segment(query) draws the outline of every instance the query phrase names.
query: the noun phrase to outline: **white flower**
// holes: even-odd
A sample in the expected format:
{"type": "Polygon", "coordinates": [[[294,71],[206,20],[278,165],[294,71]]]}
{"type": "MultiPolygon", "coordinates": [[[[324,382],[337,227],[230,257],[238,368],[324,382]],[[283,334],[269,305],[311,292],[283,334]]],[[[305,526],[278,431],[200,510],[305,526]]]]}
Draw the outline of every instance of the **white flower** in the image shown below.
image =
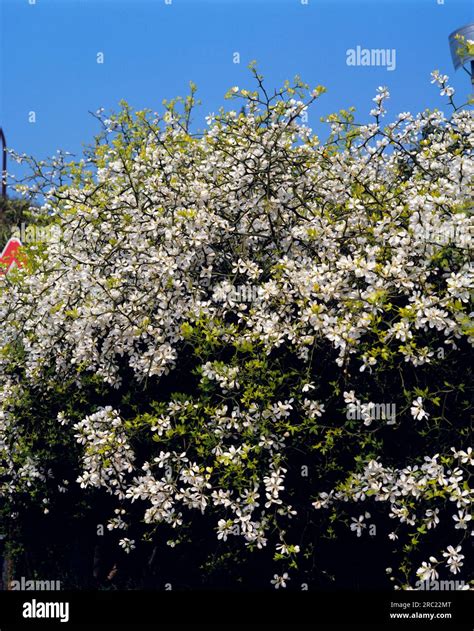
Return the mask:
{"type": "Polygon", "coordinates": [[[453,546],[448,546],[447,551],[443,552],[443,556],[448,560],[446,562],[451,572],[455,574],[458,573],[463,564],[462,558],[463,560],[465,557],[461,552],[462,548],[459,544],[455,549],[453,546]]]}
{"type": "Polygon", "coordinates": [[[270,582],[274,585],[275,589],[279,589],[280,587],[285,588],[286,586],[286,582],[290,579],[288,573],[284,572],[282,576],[277,575],[279,574],[274,574],[274,578],[270,582]]]}
{"type": "Polygon", "coordinates": [[[135,541],[131,539],[127,538],[123,538],[119,541],[119,545],[124,549],[126,553],[130,553],[136,547],[135,545],[135,541]]]}
{"type": "Polygon", "coordinates": [[[428,529],[435,528],[439,522],[440,521],[438,516],[439,514],[439,510],[440,509],[436,508],[434,510],[430,509],[426,510],[425,515],[427,520],[426,523],[428,529]]]}
{"type": "Polygon", "coordinates": [[[219,519],[218,524],[217,530],[218,530],[217,538],[224,541],[227,541],[228,535],[232,533],[234,526],[233,520],[229,520],[219,519]]]}
{"type": "Polygon", "coordinates": [[[287,544],[282,543],[276,545],[276,548],[279,553],[283,555],[289,555],[292,553],[296,553],[300,552],[300,546],[296,545],[292,546],[288,546],[287,544]]]}
{"type": "Polygon", "coordinates": [[[474,465],[474,453],[472,447],[468,447],[466,451],[461,450],[456,452],[453,448],[453,450],[455,457],[460,459],[462,464],[469,464],[470,466],[474,465]]]}
{"type": "MultiPolygon", "coordinates": [[[[423,562],[416,572],[419,577],[421,581],[436,580],[439,576],[438,572],[433,567],[431,563],[423,562]]],[[[434,562],[437,562],[436,559],[433,559],[434,562]]],[[[432,556],[430,559],[431,560],[432,556]]]]}
{"type": "Polygon", "coordinates": [[[67,425],[69,421],[62,410],[57,415],[57,419],[60,424],[63,425],[67,425]]]}
{"type": "Polygon", "coordinates": [[[446,86],[440,91],[440,95],[443,96],[447,95],[447,96],[451,97],[455,92],[454,88],[450,87],[451,86],[446,86]]]}
{"type": "Polygon", "coordinates": [[[365,516],[361,514],[358,518],[352,517],[352,522],[350,526],[351,530],[356,532],[359,538],[362,534],[362,530],[366,528],[367,524],[363,521],[365,520],[365,516]]]}
{"type": "Polygon", "coordinates": [[[171,455],[170,452],[166,452],[160,451],[159,456],[154,458],[154,462],[159,466],[157,467],[163,468],[168,461],[171,455]]]}
{"type": "Polygon", "coordinates": [[[450,496],[450,501],[455,501],[457,508],[462,509],[467,506],[471,505],[471,492],[466,489],[461,490],[459,487],[456,487],[450,496]]]}
{"type": "Polygon", "coordinates": [[[355,395],[355,392],[356,391],[352,390],[348,392],[344,391],[343,394],[344,401],[347,403],[354,403],[358,402],[358,400],[355,395]]]}
{"type": "Polygon", "coordinates": [[[464,511],[460,510],[457,515],[453,515],[453,520],[456,522],[455,529],[467,529],[467,522],[471,521],[472,517],[471,515],[464,512],[464,511]]]}
{"type": "Polygon", "coordinates": [[[418,396],[417,399],[412,402],[412,406],[410,410],[413,417],[417,420],[421,420],[424,418],[429,418],[429,414],[423,409],[423,401],[422,397],[418,396]]]}

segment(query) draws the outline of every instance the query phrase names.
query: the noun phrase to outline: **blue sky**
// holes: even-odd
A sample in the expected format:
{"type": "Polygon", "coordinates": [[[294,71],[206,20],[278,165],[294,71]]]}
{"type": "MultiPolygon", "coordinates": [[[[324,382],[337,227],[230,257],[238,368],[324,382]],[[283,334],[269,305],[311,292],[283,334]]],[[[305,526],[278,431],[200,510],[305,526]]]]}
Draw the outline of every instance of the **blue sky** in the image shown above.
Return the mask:
{"type": "Polygon", "coordinates": [[[387,85],[391,92],[389,117],[401,111],[415,112],[426,107],[444,107],[445,101],[430,82],[430,71],[436,68],[452,77],[452,83],[464,100],[469,90],[468,77],[462,70],[454,74],[447,39],[451,31],[474,20],[474,3],[469,0],[409,0],[308,0],[307,6],[299,0],[172,0],[171,6],[163,0],[35,0],[0,0],[0,82],[0,120],[11,148],[43,158],[60,148],[80,154],[82,145],[91,141],[99,126],[88,111],[100,108],[117,109],[119,99],[126,98],[134,108],[159,109],[163,98],[186,94],[189,80],[195,81],[203,104],[195,116],[195,127],[204,127],[204,116],[224,103],[223,96],[230,86],[253,87],[247,64],[255,58],[270,90],[297,73],[311,85],[324,84],[329,91],[310,114],[309,125],[324,137],[319,117],[354,104],[364,120],[378,85],[387,85]],[[390,71],[385,67],[355,67],[346,65],[346,50],[357,47],[396,50],[396,70],[390,71]],[[104,64],[97,64],[97,53],[104,54],[104,64]],[[37,122],[29,123],[29,113],[34,111],[37,122]],[[240,54],[240,64],[233,63],[236,51],[240,54]]]}

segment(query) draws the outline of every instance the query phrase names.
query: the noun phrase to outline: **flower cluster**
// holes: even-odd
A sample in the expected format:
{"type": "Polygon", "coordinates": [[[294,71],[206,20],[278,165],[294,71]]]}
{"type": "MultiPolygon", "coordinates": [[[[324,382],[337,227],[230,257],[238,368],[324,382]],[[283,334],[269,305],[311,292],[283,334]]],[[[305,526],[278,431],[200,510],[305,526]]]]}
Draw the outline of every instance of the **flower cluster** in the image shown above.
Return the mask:
{"type": "MultiPolygon", "coordinates": [[[[446,563],[452,573],[458,573],[462,565],[461,543],[474,533],[468,531],[472,517],[469,511],[474,498],[474,490],[469,486],[470,472],[464,465],[472,466],[472,448],[467,451],[453,449],[454,457],[449,459],[452,463],[449,467],[440,460],[448,462],[448,458],[440,458],[440,453],[430,457],[425,456],[423,464],[397,469],[383,466],[379,461],[369,461],[362,473],[353,475],[336,489],[329,492],[320,493],[318,498],[313,504],[316,509],[327,508],[337,502],[383,502],[387,504],[388,517],[400,523],[395,530],[389,533],[388,537],[395,542],[399,537],[398,531],[406,527],[417,525],[422,533],[439,527],[441,510],[451,521],[450,537],[454,537],[459,530],[457,537],[460,542],[455,548],[449,546],[443,556],[447,559],[446,563]]],[[[437,579],[439,575],[431,563],[439,563],[434,557],[430,557],[430,563],[424,562],[416,572],[417,576],[423,580],[437,579]]],[[[367,512],[358,518],[352,518],[351,530],[355,530],[359,536],[367,525],[363,520],[371,515],[367,512]]]]}
{"type": "MultiPolygon", "coordinates": [[[[388,516],[400,525],[388,536],[395,542],[403,525],[434,532],[446,512],[455,541],[441,553],[453,574],[464,568],[460,546],[470,524],[469,449],[449,453],[450,446],[465,440],[464,394],[456,395],[449,370],[463,380],[462,360],[474,342],[469,303],[474,281],[471,261],[474,116],[459,108],[448,118],[439,110],[405,114],[382,126],[388,89],[379,88],[370,124],[356,125],[352,109],[329,116],[330,136],[323,145],[300,118],[324,90],[310,91],[298,80],[269,96],[266,91],[230,90],[229,99],[244,98],[244,109],[211,115],[204,133],[193,135],[188,127],[193,96],[184,102],[184,116],[171,102],[164,117],[125,108],[103,122],[104,132],[85,159],[72,165],[58,159],[50,170],[35,162],[35,187],[46,195],[39,213],[61,226],[60,237],[28,252],[29,266],[2,280],[0,349],[1,353],[0,450],[3,494],[46,474],[33,458],[35,441],[18,440],[31,397],[50,405],[52,423],[81,446],[79,486],[109,492],[118,502],[108,530],[128,530],[119,545],[128,553],[140,544],[131,515],[138,505],[140,525],[178,529],[191,523],[194,514],[212,517],[212,536],[221,543],[237,536],[250,551],[272,545],[284,570],[298,567],[297,554],[303,547],[295,515],[314,515],[315,509],[365,501],[387,506],[388,516]],[[385,445],[406,431],[406,467],[393,460],[382,466],[385,445]],[[376,403],[388,389],[398,417],[381,414],[384,423],[372,423],[376,403]],[[12,389],[17,388],[20,373],[23,404],[15,417],[11,410],[12,389]],[[249,287],[245,300],[230,298],[232,287],[249,287]],[[437,439],[443,441],[439,454],[428,458],[437,439]],[[360,411],[362,423],[351,420],[349,412],[360,411]],[[432,238],[439,233],[450,234],[449,240],[432,238]]],[[[353,517],[350,529],[362,538],[372,511],[353,517]]],[[[271,580],[276,588],[285,587],[291,577],[283,570],[271,580]]],[[[434,77],[452,101],[445,77],[434,77]]],[[[435,576],[426,562],[417,576],[435,576]]]]}

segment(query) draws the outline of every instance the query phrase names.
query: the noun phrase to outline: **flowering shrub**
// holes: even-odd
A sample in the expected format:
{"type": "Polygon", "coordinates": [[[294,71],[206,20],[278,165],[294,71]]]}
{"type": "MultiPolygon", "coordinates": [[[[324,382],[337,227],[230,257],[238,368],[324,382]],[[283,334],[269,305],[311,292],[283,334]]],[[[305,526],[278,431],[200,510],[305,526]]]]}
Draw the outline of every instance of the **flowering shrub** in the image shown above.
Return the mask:
{"type": "Polygon", "coordinates": [[[12,533],[34,504],[53,521],[59,497],[82,517],[107,513],[108,534],[131,558],[150,543],[179,556],[180,547],[203,545],[209,556],[201,575],[227,563],[238,584],[241,562],[256,559],[260,584],[268,587],[340,585],[341,576],[330,574],[335,541],[376,547],[396,587],[410,590],[421,579],[454,575],[468,582],[464,559],[468,551],[473,456],[469,443],[469,360],[474,334],[469,315],[473,276],[470,260],[474,129],[472,112],[455,105],[445,76],[433,74],[454,109],[449,118],[439,110],[400,114],[392,123],[383,123],[388,90],[379,87],[370,124],[356,123],[352,108],[329,116],[330,136],[323,145],[302,120],[303,113],[325,92],[320,86],[312,91],[298,79],[269,95],[253,65],[256,91],[232,88],[227,98],[243,100],[242,112],[221,110],[207,118],[208,128],[198,135],[190,131],[196,89],[184,100],[165,102],[165,116],[124,106],[117,115],[96,114],[104,129],[80,162],[60,155],[49,164],[33,162],[33,178],[22,190],[46,194],[39,216],[60,227],[60,237],[28,248],[28,269],[15,272],[2,281],[0,464],[4,527],[12,533]]]}

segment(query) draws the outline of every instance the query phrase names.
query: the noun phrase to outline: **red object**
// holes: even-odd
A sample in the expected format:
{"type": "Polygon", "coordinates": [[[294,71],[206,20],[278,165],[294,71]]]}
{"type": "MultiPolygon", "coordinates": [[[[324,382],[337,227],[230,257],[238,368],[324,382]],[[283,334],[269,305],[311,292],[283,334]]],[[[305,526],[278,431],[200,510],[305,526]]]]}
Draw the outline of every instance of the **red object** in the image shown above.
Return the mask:
{"type": "Polygon", "coordinates": [[[0,256],[0,276],[8,273],[12,266],[16,265],[19,268],[23,267],[24,263],[19,255],[19,252],[22,245],[20,240],[12,236],[8,241],[3,250],[0,256]]]}

